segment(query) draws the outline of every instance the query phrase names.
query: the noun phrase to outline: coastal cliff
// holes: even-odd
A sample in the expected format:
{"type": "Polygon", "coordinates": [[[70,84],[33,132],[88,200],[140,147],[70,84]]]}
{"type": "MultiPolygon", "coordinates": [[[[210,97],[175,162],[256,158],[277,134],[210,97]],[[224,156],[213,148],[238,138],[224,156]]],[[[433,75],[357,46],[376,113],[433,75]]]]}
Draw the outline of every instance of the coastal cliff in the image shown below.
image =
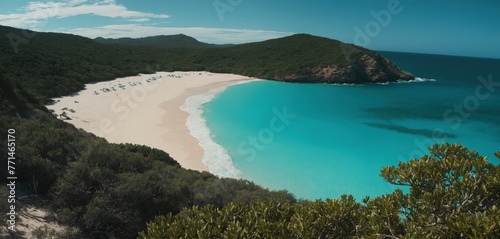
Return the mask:
{"type": "Polygon", "coordinates": [[[326,67],[316,67],[312,69],[312,75],[307,77],[314,81],[330,83],[339,83],[380,82],[391,82],[401,80],[413,80],[414,76],[406,71],[401,70],[396,64],[379,55],[373,55],[365,54],[357,59],[355,63],[347,66],[338,66],[334,64],[326,67]]]}
{"type": "Polygon", "coordinates": [[[317,66],[312,68],[310,74],[301,75],[295,74],[283,76],[275,76],[276,80],[288,82],[317,83],[350,83],[354,84],[359,83],[372,83],[389,82],[415,80],[414,76],[410,73],[399,68],[396,64],[385,58],[379,55],[364,54],[364,55],[357,59],[355,63],[348,65],[341,66],[334,64],[325,67],[317,66]]]}
{"type": "MultiPolygon", "coordinates": [[[[233,51],[238,56],[243,56],[237,62],[246,62],[245,55],[253,58],[257,55],[260,60],[259,65],[260,71],[254,73],[247,70],[240,73],[260,78],[287,82],[308,83],[347,83],[351,84],[401,81],[413,80],[414,76],[410,73],[399,68],[395,63],[371,50],[331,39],[304,34],[298,34],[287,37],[227,48],[226,51],[233,51]]],[[[247,62],[246,66],[254,67],[251,62],[247,62]]]]}

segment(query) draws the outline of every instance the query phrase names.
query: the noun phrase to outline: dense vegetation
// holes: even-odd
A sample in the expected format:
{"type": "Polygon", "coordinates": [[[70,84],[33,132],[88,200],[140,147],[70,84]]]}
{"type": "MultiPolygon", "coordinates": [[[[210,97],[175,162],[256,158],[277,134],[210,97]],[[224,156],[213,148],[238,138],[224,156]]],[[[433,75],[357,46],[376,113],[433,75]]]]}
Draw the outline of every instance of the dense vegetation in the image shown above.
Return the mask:
{"type": "MultiPolygon", "coordinates": [[[[374,238],[493,238],[500,233],[499,214],[498,210],[500,182],[499,167],[491,164],[477,154],[458,145],[434,145],[429,156],[382,170],[382,175],[388,182],[411,187],[408,195],[399,190],[388,195],[359,202],[349,196],[323,201],[297,203],[288,192],[270,192],[248,181],[218,178],[212,175],[183,169],[165,152],[143,146],[126,144],[112,144],[56,119],[43,105],[49,97],[67,95],[82,89],[85,83],[162,70],[208,70],[216,72],[228,72],[263,77],[305,70],[308,66],[336,61],[347,65],[353,58],[346,58],[341,48],[327,47],[336,41],[299,34],[288,38],[216,49],[170,49],[141,46],[105,45],[86,38],[63,34],[41,33],[27,33],[19,29],[0,27],[0,132],[12,128],[16,130],[16,171],[19,184],[28,188],[31,193],[39,195],[47,207],[56,213],[59,222],[80,229],[65,238],[136,238],[138,231],[144,231],[140,238],[344,238],[349,237],[374,238]],[[313,38],[317,44],[306,50],[299,46],[309,43],[313,38]],[[13,36],[25,39],[17,42],[13,36]]],[[[0,213],[5,215],[6,201],[0,199],[0,213]]],[[[0,137],[0,145],[6,145],[6,137],[0,137]]],[[[6,147],[0,147],[0,153],[6,156],[6,147]]],[[[6,178],[6,170],[0,170],[0,176],[6,178]]],[[[3,196],[6,192],[3,186],[0,190],[3,196]]],[[[362,51],[355,48],[353,55],[362,51]]]]}
{"type": "Polygon", "coordinates": [[[220,73],[232,73],[265,79],[274,79],[288,75],[299,74],[310,71],[311,66],[326,66],[335,63],[340,65],[352,63],[361,53],[369,51],[330,39],[301,34],[285,38],[221,48],[206,48],[202,49],[186,48],[166,48],[117,44],[101,44],[91,39],[68,34],[42,33],[29,32],[18,29],[0,26],[0,65],[6,76],[22,84],[24,89],[32,90],[31,94],[41,99],[70,94],[82,89],[85,83],[115,79],[120,77],[160,71],[203,70],[220,73]]]}
{"type": "MultiPolygon", "coordinates": [[[[182,52],[178,51],[169,51],[195,60],[195,66],[200,69],[206,66],[206,70],[217,72],[228,72],[269,79],[294,74],[302,74],[308,72],[314,67],[325,67],[334,63],[342,65],[347,65],[351,63],[364,52],[369,51],[352,45],[345,44],[335,40],[302,34],[295,35],[286,38],[255,43],[236,45],[218,45],[202,43],[193,38],[180,34],[182,35],[149,37],[136,39],[127,38],[113,39],[105,39],[99,38],[95,39],[97,42],[111,44],[139,45],[144,46],[154,46],[167,48],[212,48],[212,49],[197,50],[187,52],[183,49],[182,52]],[[222,47],[226,49],[217,49],[222,47]]],[[[189,66],[189,62],[183,62],[183,67],[189,66]]]]}
{"type": "Polygon", "coordinates": [[[345,195],[338,199],[319,200],[314,202],[290,203],[275,202],[271,200],[252,204],[232,203],[220,209],[212,206],[198,207],[183,210],[178,214],[157,217],[154,221],[148,224],[148,230],[140,235],[140,239],[183,238],[363,238],[496,238],[500,235],[500,167],[489,163],[486,158],[458,144],[438,144],[430,148],[430,154],[419,159],[415,159],[382,169],[381,176],[390,183],[410,187],[408,195],[399,189],[390,194],[371,199],[366,197],[360,204],[351,196],[345,195]]]}
{"type": "Polygon", "coordinates": [[[222,47],[231,46],[229,45],[221,45],[211,44],[200,42],[194,38],[183,34],[179,34],[175,35],[164,36],[166,35],[140,38],[129,38],[107,39],[100,37],[93,39],[99,43],[112,44],[136,45],[143,46],[148,46],[168,48],[201,48],[222,47]]]}

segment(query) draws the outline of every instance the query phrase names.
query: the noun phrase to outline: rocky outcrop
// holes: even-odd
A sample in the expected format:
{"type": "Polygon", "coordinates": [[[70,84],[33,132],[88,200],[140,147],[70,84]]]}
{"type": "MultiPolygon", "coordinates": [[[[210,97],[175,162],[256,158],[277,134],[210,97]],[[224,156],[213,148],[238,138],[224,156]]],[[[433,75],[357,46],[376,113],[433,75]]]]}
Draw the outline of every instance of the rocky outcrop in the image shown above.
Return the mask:
{"type": "Polygon", "coordinates": [[[404,81],[413,80],[414,76],[410,73],[399,68],[396,64],[385,58],[373,52],[372,52],[361,55],[353,64],[341,66],[334,64],[324,67],[317,66],[310,69],[310,74],[304,75],[289,75],[282,77],[277,77],[279,81],[295,82],[328,83],[349,83],[353,84],[362,83],[368,83],[391,82],[402,80],[404,81]]]}

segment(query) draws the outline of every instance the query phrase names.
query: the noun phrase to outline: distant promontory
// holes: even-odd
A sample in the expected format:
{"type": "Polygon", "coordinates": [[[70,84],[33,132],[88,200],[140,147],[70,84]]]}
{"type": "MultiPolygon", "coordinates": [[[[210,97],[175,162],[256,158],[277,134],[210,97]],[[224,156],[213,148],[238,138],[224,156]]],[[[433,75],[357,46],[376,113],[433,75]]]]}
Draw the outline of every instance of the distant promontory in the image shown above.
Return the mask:
{"type": "Polygon", "coordinates": [[[284,71],[278,74],[268,76],[268,78],[289,82],[328,83],[364,83],[391,82],[401,80],[405,81],[414,79],[413,75],[401,69],[393,62],[373,51],[360,47],[335,40],[303,34],[300,34],[280,39],[271,40],[253,45],[258,47],[261,43],[263,48],[272,50],[268,53],[264,53],[263,60],[267,64],[275,64],[281,62],[286,62],[286,68],[288,72],[284,71]]]}

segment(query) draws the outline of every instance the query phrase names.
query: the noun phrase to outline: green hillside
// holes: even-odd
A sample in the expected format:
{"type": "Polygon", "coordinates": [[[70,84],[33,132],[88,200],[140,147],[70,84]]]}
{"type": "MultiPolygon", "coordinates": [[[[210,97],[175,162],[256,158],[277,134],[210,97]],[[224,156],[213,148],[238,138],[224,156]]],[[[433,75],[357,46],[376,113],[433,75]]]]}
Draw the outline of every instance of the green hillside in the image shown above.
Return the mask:
{"type": "Polygon", "coordinates": [[[119,44],[130,45],[147,46],[167,48],[204,48],[221,47],[225,47],[229,45],[220,45],[204,43],[199,41],[192,37],[181,34],[177,35],[172,35],[164,36],[166,35],[148,37],[140,38],[122,38],[114,39],[98,37],[99,38],[93,39],[97,42],[107,44],[119,44]]]}
{"type": "MultiPolygon", "coordinates": [[[[344,44],[338,41],[304,34],[299,34],[288,37],[264,41],[263,42],[244,44],[230,47],[221,51],[217,49],[208,49],[203,53],[211,56],[216,60],[210,64],[209,70],[217,72],[231,72],[266,79],[281,79],[288,75],[297,74],[306,75],[310,73],[310,68],[318,66],[323,67],[333,64],[346,65],[353,64],[358,57],[363,53],[369,51],[358,47],[344,44]],[[341,47],[345,47],[353,52],[350,57],[346,57],[341,47]]],[[[211,59],[207,59],[207,63],[211,59]]]]}

